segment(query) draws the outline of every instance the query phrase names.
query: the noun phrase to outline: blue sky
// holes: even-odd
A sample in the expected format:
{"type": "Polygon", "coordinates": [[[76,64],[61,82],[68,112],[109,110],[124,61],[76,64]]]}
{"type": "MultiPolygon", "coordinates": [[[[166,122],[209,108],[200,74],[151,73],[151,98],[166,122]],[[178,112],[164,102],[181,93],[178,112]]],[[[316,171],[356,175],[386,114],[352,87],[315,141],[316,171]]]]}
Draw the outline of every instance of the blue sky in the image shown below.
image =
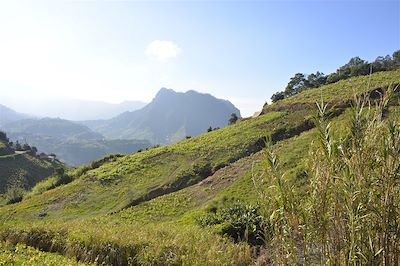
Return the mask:
{"type": "Polygon", "coordinates": [[[0,89],[1,95],[0,102],[27,113],[33,105],[61,97],[116,102],[127,100],[150,101],[160,87],[169,87],[178,91],[195,90],[206,92],[233,102],[246,116],[260,109],[273,93],[284,88],[291,76],[298,72],[310,73],[318,70],[330,74],[354,56],[373,61],[377,56],[389,54],[400,48],[400,1],[162,1],[155,2],[125,1],[2,1],[0,5],[0,89]]]}

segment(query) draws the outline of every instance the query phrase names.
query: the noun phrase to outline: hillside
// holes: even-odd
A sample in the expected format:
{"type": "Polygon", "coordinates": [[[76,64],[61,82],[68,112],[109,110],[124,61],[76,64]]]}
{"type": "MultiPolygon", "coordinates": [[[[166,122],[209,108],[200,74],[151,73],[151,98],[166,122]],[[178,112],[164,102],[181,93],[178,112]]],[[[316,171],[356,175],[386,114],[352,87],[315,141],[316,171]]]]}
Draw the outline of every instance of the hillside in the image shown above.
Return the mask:
{"type": "Polygon", "coordinates": [[[16,187],[27,190],[31,188],[40,181],[45,179],[53,174],[55,167],[62,167],[56,160],[53,164],[49,161],[41,159],[36,156],[32,155],[28,152],[15,152],[13,148],[10,145],[4,133],[0,131],[1,138],[0,139],[0,194],[5,193],[8,189],[16,187]]]}
{"type": "Polygon", "coordinates": [[[25,134],[45,136],[55,138],[78,139],[102,139],[103,136],[90,130],[90,129],[84,126],[64,119],[54,118],[43,118],[41,119],[26,119],[5,124],[2,127],[3,130],[14,134],[25,134]]]}
{"type": "Polygon", "coordinates": [[[55,153],[61,160],[70,165],[77,166],[88,163],[92,161],[113,153],[122,153],[126,154],[136,152],[137,150],[146,148],[152,145],[149,142],[141,140],[105,140],[102,135],[93,131],[85,126],[68,120],[49,118],[41,119],[25,119],[5,124],[1,128],[6,131],[12,140],[22,143],[27,142],[37,147],[41,151],[48,153],[55,153]]]}
{"type": "MultiPolygon", "coordinates": [[[[292,221],[286,217],[293,217],[293,223],[303,222],[294,214],[308,203],[309,191],[313,191],[312,175],[307,168],[314,162],[311,151],[322,133],[320,125],[315,124],[316,107],[314,103],[322,99],[330,105],[326,111],[334,135],[341,138],[349,133],[348,126],[352,125],[353,113],[350,102],[354,93],[369,92],[369,98],[374,101],[378,92],[393,84],[400,84],[400,70],[381,73],[377,73],[368,78],[358,77],[301,93],[263,108],[263,115],[256,118],[240,120],[235,124],[170,145],[151,149],[127,156],[113,157],[69,172],[75,179],[71,183],[41,193],[37,193],[17,204],[0,208],[0,239],[19,242],[39,248],[43,251],[59,252],[77,258],[83,262],[102,262],[112,265],[140,264],[145,265],[175,264],[198,265],[249,265],[262,258],[253,246],[251,228],[258,226],[252,215],[258,216],[256,206],[260,201],[255,184],[260,175],[267,184],[274,181],[274,174],[266,176],[268,170],[267,161],[274,162],[264,141],[266,136],[271,136],[274,151],[280,159],[279,163],[284,179],[273,185],[269,185],[264,189],[279,189],[292,193],[290,197],[281,197],[280,191],[276,190],[273,197],[268,199],[268,208],[278,208],[274,215],[280,215],[285,223],[277,221],[277,225],[284,227],[292,221]],[[285,205],[280,209],[279,204],[287,202],[291,206],[285,205]],[[245,230],[243,224],[253,226],[245,230]]],[[[398,122],[399,97],[396,93],[385,111],[385,119],[391,119],[398,122]]],[[[372,146],[365,154],[372,154],[372,146]]],[[[356,190],[354,195],[361,195],[356,190]]],[[[270,213],[271,221],[275,221],[270,213]]]]}
{"type": "Polygon", "coordinates": [[[151,102],[141,109],[133,112],[126,112],[112,119],[104,121],[89,121],[85,123],[95,131],[100,133],[107,138],[116,139],[120,138],[125,139],[143,139],[148,140],[154,144],[163,144],[175,142],[183,139],[187,136],[193,136],[198,135],[206,131],[210,126],[214,128],[226,126],[232,113],[236,113],[240,117],[240,111],[229,102],[224,100],[218,99],[208,94],[203,94],[193,91],[189,91],[185,93],[176,92],[170,89],[162,88],[151,102]]]}

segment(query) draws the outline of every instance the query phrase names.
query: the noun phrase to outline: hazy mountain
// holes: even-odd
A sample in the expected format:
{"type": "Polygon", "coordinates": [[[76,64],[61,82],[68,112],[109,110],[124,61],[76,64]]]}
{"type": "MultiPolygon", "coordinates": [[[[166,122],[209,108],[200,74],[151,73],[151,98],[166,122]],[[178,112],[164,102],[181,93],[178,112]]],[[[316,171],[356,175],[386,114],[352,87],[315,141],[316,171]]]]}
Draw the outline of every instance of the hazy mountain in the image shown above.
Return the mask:
{"type": "Polygon", "coordinates": [[[19,113],[13,110],[12,109],[0,104],[0,126],[5,124],[11,122],[23,119],[30,117],[29,116],[25,114],[19,113]]]}
{"type": "Polygon", "coordinates": [[[115,104],[97,101],[92,101],[69,99],[55,99],[50,101],[46,100],[23,106],[18,110],[23,110],[23,112],[40,117],[57,117],[69,120],[77,121],[86,120],[90,120],[109,119],[127,111],[133,111],[141,108],[147,104],[139,101],[127,101],[117,104],[115,104]]]}
{"type": "Polygon", "coordinates": [[[209,94],[198,93],[192,90],[185,93],[176,92],[171,89],[162,88],[156,95],[152,102],[141,109],[131,112],[126,112],[114,118],[104,121],[91,121],[84,123],[107,138],[116,139],[120,138],[127,139],[146,139],[154,143],[171,143],[189,136],[197,135],[206,131],[208,127],[223,127],[227,125],[231,114],[235,113],[240,117],[240,111],[229,101],[218,99],[209,94]]]}
{"type": "Polygon", "coordinates": [[[24,134],[44,136],[56,138],[69,139],[103,139],[102,135],[93,131],[87,127],[83,125],[66,120],[57,118],[44,118],[40,119],[25,119],[12,122],[3,125],[2,128],[5,131],[14,134],[19,134],[24,135],[24,134]]]}
{"type": "Polygon", "coordinates": [[[105,140],[102,135],[93,131],[89,128],[83,125],[63,119],[44,118],[42,119],[25,119],[5,124],[1,128],[9,134],[10,139],[24,143],[26,142],[36,147],[41,151],[48,153],[54,153],[63,161],[71,165],[79,165],[87,163],[91,161],[112,153],[124,153],[124,154],[136,152],[137,150],[149,147],[150,142],[142,140],[105,140]]]}

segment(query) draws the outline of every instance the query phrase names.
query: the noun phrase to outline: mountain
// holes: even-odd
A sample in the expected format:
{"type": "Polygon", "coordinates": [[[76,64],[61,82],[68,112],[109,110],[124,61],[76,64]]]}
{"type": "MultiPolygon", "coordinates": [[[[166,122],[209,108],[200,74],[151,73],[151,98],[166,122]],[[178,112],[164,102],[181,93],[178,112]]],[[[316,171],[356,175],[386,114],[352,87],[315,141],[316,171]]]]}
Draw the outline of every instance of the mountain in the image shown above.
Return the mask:
{"type": "Polygon", "coordinates": [[[6,123],[28,118],[30,116],[23,114],[19,113],[13,110],[12,109],[0,104],[0,126],[6,123]]]}
{"type": "Polygon", "coordinates": [[[162,88],[151,102],[141,109],[131,112],[126,112],[114,118],[104,121],[88,121],[84,123],[107,138],[116,139],[120,138],[125,139],[145,139],[155,144],[161,144],[172,143],[185,138],[187,136],[193,136],[198,135],[206,131],[210,126],[214,128],[226,126],[232,113],[236,113],[240,118],[240,111],[229,101],[218,99],[209,94],[203,94],[192,90],[184,93],[176,92],[171,89],[162,88]]]}
{"type": "Polygon", "coordinates": [[[0,207],[0,238],[11,243],[22,243],[39,249],[47,255],[49,251],[80,259],[81,263],[96,263],[108,265],[299,265],[303,264],[318,265],[333,262],[339,265],[348,263],[349,253],[357,264],[398,264],[400,195],[399,171],[400,167],[400,93],[391,90],[400,80],[400,69],[345,80],[305,91],[263,107],[262,114],[254,118],[240,119],[235,123],[173,144],[149,149],[124,156],[111,156],[67,172],[74,180],[68,184],[38,192],[16,204],[0,207]],[[359,101],[352,102],[355,96],[370,101],[371,105],[363,105],[369,110],[361,111],[359,101]],[[390,98],[382,97],[384,90],[391,92],[390,98]],[[379,102],[388,104],[379,107],[379,102]]]}
{"type": "Polygon", "coordinates": [[[40,117],[57,117],[73,121],[109,119],[127,111],[133,111],[144,107],[146,103],[139,101],[125,101],[121,103],[109,103],[98,101],[93,101],[73,99],[54,99],[52,100],[44,100],[36,102],[32,104],[21,107],[24,112],[40,117]]]}
{"type": "Polygon", "coordinates": [[[43,118],[41,119],[25,119],[5,124],[1,127],[4,131],[9,132],[13,134],[28,135],[38,135],[46,137],[69,139],[103,139],[102,135],[94,132],[86,126],[63,119],[57,118],[43,118]]]}
{"type": "Polygon", "coordinates": [[[27,142],[37,147],[41,151],[48,153],[54,153],[63,161],[68,164],[76,166],[84,164],[112,153],[122,153],[126,154],[135,152],[140,149],[146,148],[151,145],[148,141],[140,140],[105,140],[101,134],[95,132],[83,125],[63,119],[55,118],[44,118],[40,119],[26,119],[8,123],[0,127],[8,133],[9,137],[13,140],[22,143],[27,142]]]}

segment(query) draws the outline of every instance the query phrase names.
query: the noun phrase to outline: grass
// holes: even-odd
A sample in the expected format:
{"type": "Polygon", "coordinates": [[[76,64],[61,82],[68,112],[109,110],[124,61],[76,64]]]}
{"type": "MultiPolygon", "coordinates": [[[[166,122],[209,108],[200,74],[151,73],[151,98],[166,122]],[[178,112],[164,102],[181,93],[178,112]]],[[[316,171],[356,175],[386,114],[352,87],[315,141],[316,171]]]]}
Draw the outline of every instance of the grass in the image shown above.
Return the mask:
{"type": "Polygon", "coordinates": [[[24,244],[18,244],[14,245],[8,242],[0,242],[0,266],[6,266],[10,265],[17,266],[56,266],[60,265],[69,266],[83,266],[88,264],[78,262],[74,259],[68,258],[61,255],[57,254],[42,252],[34,248],[27,246],[24,244]]]}
{"type": "Polygon", "coordinates": [[[41,160],[35,157],[25,154],[18,155],[12,154],[13,155],[0,156],[0,192],[4,193],[8,185],[13,184],[20,184],[23,188],[28,189],[34,186],[37,182],[46,178],[50,176],[53,172],[53,167],[51,163],[46,161],[41,160]]]}
{"type": "Polygon", "coordinates": [[[336,104],[345,102],[353,99],[353,95],[368,92],[373,89],[384,88],[392,84],[400,84],[400,69],[392,71],[382,72],[375,73],[371,75],[356,77],[351,78],[317,88],[308,90],[291,97],[279,101],[271,105],[264,106],[264,112],[267,112],[271,110],[287,109],[291,105],[301,105],[315,108],[315,103],[322,100],[327,103],[336,104]]]}
{"type": "Polygon", "coordinates": [[[0,238],[15,242],[25,243],[31,246],[37,246],[46,251],[61,252],[68,256],[74,256],[85,262],[92,262],[96,261],[108,265],[204,265],[246,265],[252,262],[248,245],[243,243],[235,244],[226,239],[216,236],[212,233],[194,226],[179,226],[172,224],[148,224],[128,223],[122,224],[118,222],[106,223],[101,219],[92,219],[84,221],[76,220],[67,224],[59,223],[40,223],[35,225],[25,224],[20,224],[3,229],[0,238]]]}
{"type": "Polygon", "coordinates": [[[299,194],[286,178],[272,146],[267,149],[267,166],[262,175],[256,175],[254,179],[263,209],[268,239],[266,243],[270,255],[267,260],[279,265],[295,264],[346,265],[398,265],[400,249],[399,242],[399,215],[400,185],[398,181],[400,164],[400,127],[398,115],[398,107],[391,107],[393,113],[387,114],[387,105],[391,89],[383,98],[380,104],[373,108],[369,108],[368,102],[361,97],[357,98],[353,108],[347,112],[350,116],[342,137],[336,131],[336,137],[331,133],[334,129],[330,121],[326,119],[326,105],[322,104],[318,105],[320,114],[317,120],[317,132],[316,143],[312,146],[308,171],[309,179],[308,194],[299,194]]]}
{"type": "Polygon", "coordinates": [[[213,172],[217,169],[242,156],[246,156],[246,152],[265,134],[266,126],[270,125],[271,130],[280,125],[277,119],[283,115],[279,113],[271,113],[254,120],[244,121],[232,126],[205,134],[198,137],[189,139],[173,145],[151,149],[146,151],[118,158],[95,169],[87,171],[75,181],[67,185],[33,196],[28,200],[14,207],[15,215],[29,213],[26,217],[33,218],[45,208],[48,213],[48,217],[75,217],[84,215],[105,214],[122,209],[130,204],[134,200],[139,198],[154,189],[165,187],[172,183],[183,182],[177,185],[183,187],[205,177],[208,172],[213,172]]]}
{"type": "MultiPolygon", "coordinates": [[[[71,183],[48,190],[55,181],[51,178],[39,183],[21,203],[0,207],[0,239],[37,247],[44,251],[59,252],[68,257],[75,257],[84,262],[102,262],[113,265],[135,264],[148,265],[249,265],[255,262],[255,250],[245,242],[236,243],[230,238],[215,233],[219,230],[199,227],[196,223],[196,219],[205,215],[214,209],[222,209],[238,201],[248,204],[262,203],[254,187],[253,177],[260,175],[269,168],[265,160],[268,154],[263,148],[261,138],[271,134],[274,141],[273,150],[280,159],[280,169],[285,181],[282,191],[294,195],[296,200],[292,210],[302,209],[306,203],[301,199],[309,199],[311,180],[309,166],[320,158],[310,157],[309,148],[317,146],[318,132],[311,123],[316,108],[294,108],[299,103],[311,104],[321,99],[321,92],[332,101],[349,101],[355,88],[359,93],[367,89],[355,86],[367,81],[364,76],[340,82],[305,92],[276,104],[267,107],[268,113],[254,119],[244,119],[231,126],[188,139],[172,145],[150,149],[136,154],[112,157],[69,172],[75,180],[71,183]],[[273,111],[279,104],[280,112],[273,111]]],[[[348,126],[352,114],[349,109],[334,113],[331,120],[332,137],[339,139],[349,133],[348,126]]],[[[399,80],[399,71],[375,73],[371,77],[371,88],[380,87],[399,80]]],[[[293,210],[290,217],[280,216],[289,222],[281,223],[291,232],[290,222],[297,220],[293,210]]],[[[399,108],[395,106],[389,108],[389,117],[397,117],[399,108]]],[[[292,260],[296,259],[287,247],[282,246],[292,260]]],[[[288,237],[289,243],[294,242],[288,237]]],[[[266,176],[266,182],[271,180],[266,176]]]]}
{"type": "Polygon", "coordinates": [[[6,148],[7,146],[5,142],[4,141],[0,141],[0,149],[6,148]]]}

